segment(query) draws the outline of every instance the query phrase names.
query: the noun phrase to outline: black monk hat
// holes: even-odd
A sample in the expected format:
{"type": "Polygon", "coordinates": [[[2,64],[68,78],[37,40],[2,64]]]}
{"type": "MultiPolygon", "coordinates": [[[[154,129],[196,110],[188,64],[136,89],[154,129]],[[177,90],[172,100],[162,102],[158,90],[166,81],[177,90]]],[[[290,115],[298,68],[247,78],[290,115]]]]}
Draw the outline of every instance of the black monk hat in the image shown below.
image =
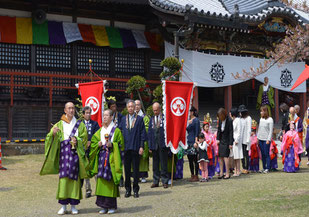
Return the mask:
{"type": "Polygon", "coordinates": [[[238,109],[238,112],[242,113],[243,112],[248,112],[248,111],[245,105],[240,105],[238,109]]]}

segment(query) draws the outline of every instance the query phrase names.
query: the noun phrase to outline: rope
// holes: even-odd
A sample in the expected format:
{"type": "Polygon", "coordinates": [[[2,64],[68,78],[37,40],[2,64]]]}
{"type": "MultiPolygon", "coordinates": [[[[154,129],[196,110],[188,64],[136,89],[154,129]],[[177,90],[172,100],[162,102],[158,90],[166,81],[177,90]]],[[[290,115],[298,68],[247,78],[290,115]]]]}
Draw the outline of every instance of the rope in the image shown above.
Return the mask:
{"type": "Polygon", "coordinates": [[[89,70],[86,74],[85,76],[80,82],[84,81],[88,75],[89,74],[91,73],[96,76],[102,81],[104,80],[92,70],[91,63],[89,65],[89,70]]]}
{"type": "Polygon", "coordinates": [[[168,80],[175,75],[180,72],[180,69],[182,72],[183,64],[182,62],[181,68],[172,75],[165,80],[168,80]]]}
{"type": "Polygon", "coordinates": [[[165,80],[168,80],[175,75],[181,71],[181,73],[182,71],[184,75],[185,74],[188,79],[192,82],[194,81],[187,75],[183,69],[183,62],[180,69],[180,70],[177,71],[172,75],[165,80]]]}

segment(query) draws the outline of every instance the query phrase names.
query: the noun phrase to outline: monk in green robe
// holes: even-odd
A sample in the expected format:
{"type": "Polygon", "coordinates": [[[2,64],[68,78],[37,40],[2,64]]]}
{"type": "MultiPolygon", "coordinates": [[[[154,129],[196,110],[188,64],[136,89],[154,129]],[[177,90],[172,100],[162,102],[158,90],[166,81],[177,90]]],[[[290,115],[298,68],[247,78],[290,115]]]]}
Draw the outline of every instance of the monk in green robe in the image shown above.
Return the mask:
{"type": "Polygon", "coordinates": [[[261,86],[260,84],[257,100],[256,110],[257,109],[259,111],[261,106],[266,105],[268,109],[268,113],[270,117],[272,113],[271,110],[275,107],[274,100],[274,89],[269,85],[269,81],[268,77],[266,77],[264,78],[264,82],[261,86]]]}
{"type": "MultiPolygon", "coordinates": [[[[144,150],[143,155],[140,156],[139,168],[139,172],[141,180],[142,183],[146,183],[146,178],[148,178],[149,164],[149,149],[148,142],[147,140],[144,144],[144,150]]],[[[146,131],[147,134],[148,132],[148,130],[150,118],[146,115],[143,112],[141,108],[141,101],[139,100],[135,100],[136,107],[135,108],[137,114],[143,118],[146,131]]]]}
{"type": "Polygon", "coordinates": [[[122,174],[122,164],[120,152],[120,147],[124,147],[124,140],[121,131],[118,129],[116,124],[112,121],[113,117],[113,113],[111,109],[106,109],[103,114],[103,125],[93,136],[91,140],[91,144],[90,148],[88,172],[90,177],[92,177],[97,174],[96,192],[95,193],[97,197],[96,202],[97,205],[103,209],[99,211],[100,214],[104,214],[108,213],[110,214],[114,213],[117,208],[117,199],[120,195],[119,190],[119,185],[122,174]]]}
{"type": "Polygon", "coordinates": [[[74,116],[75,112],[75,105],[71,102],[67,102],[64,109],[65,114],[58,123],[56,123],[47,135],[45,141],[45,161],[39,175],[54,174],[59,174],[59,181],[57,195],[56,197],[62,206],[58,213],[60,215],[67,213],[67,205],[71,203],[71,210],[72,214],[78,214],[78,211],[74,205],[78,205],[82,198],[81,183],[81,179],[87,178],[86,167],[88,163],[85,154],[85,148],[87,141],[87,131],[85,125],[81,120],[77,120],[74,116]]]}

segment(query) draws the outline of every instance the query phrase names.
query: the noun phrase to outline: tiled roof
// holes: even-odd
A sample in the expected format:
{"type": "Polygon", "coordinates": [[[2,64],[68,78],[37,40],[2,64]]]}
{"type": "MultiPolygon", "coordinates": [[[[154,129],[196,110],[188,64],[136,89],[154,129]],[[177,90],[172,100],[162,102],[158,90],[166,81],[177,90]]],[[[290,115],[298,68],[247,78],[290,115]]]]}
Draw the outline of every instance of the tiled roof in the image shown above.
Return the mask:
{"type": "Polygon", "coordinates": [[[82,2],[95,3],[111,3],[126,4],[143,5],[148,5],[148,0],[78,0],[82,2]]]}
{"type": "Polygon", "coordinates": [[[229,19],[235,12],[235,6],[237,3],[238,9],[239,19],[246,22],[257,22],[261,21],[265,19],[272,14],[276,13],[283,14],[291,17],[298,21],[301,24],[305,23],[309,23],[309,15],[304,12],[290,8],[283,4],[278,1],[264,0],[149,0],[150,5],[154,8],[163,12],[177,15],[184,16],[186,12],[190,12],[198,15],[204,17],[215,17],[225,19],[229,19]]]}
{"type": "Polygon", "coordinates": [[[257,13],[262,9],[264,9],[271,6],[284,6],[283,4],[277,1],[271,1],[271,2],[267,0],[221,0],[222,2],[228,10],[232,13],[234,12],[234,8],[236,4],[238,5],[239,9],[239,13],[244,14],[253,14],[257,13]]]}
{"type": "Polygon", "coordinates": [[[149,0],[150,4],[160,10],[160,9],[166,11],[170,13],[179,14],[184,14],[186,11],[186,5],[190,6],[191,5],[194,7],[190,10],[200,13],[205,13],[209,12],[211,14],[218,14],[224,15],[222,16],[229,15],[230,17],[230,13],[226,10],[221,2],[217,0],[149,0]]]}

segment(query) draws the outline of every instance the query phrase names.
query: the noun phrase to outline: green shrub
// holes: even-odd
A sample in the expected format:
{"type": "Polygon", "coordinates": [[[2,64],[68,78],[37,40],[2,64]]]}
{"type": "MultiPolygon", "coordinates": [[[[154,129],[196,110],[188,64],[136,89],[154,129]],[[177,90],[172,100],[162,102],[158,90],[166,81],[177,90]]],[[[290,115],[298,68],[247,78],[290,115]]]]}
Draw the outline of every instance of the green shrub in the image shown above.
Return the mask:
{"type": "Polygon", "coordinates": [[[137,91],[143,92],[141,91],[145,88],[146,84],[146,79],[144,77],[137,75],[138,76],[134,76],[127,82],[127,86],[126,93],[130,94],[133,93],[133,94],[137,91]]]}
{"type": "Polygon", "coordinates": [[[161,61],[160,65],[164,67],[164,69],[162,73],[160,74],[160,78],[164,80],[168,79],[174,81],[179,81],[180,70],[181,68],[181,64],[177,58],[173,57],[168,57],[161,61]],[[179,73],[176,73],[177,72],[179,73]],[[171,76],[173,77],[170,77],[171,76]]]}
{"type": "Polygon", "coordinates": [[[162,96],[163,98],[162,91],[162,84],[158,86],[154,89],[153,94],[154,98],[153,102],[160,102],[158,103],[162,104],[162,96]]]}

